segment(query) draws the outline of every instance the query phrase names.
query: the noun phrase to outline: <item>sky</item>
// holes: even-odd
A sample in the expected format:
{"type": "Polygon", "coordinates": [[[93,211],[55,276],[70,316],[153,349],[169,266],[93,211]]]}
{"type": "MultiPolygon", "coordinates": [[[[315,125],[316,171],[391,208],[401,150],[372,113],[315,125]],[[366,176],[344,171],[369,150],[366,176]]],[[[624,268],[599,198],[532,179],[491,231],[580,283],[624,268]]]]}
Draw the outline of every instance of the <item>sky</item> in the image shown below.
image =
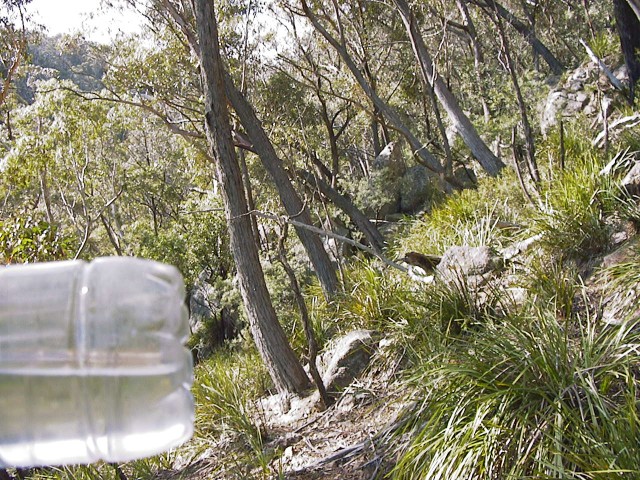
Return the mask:
{"type": "Polygon", "coordinates": [[[127,33],[138,31],[140,27],[141,19],[135,11],[127,10],[123,13],[100,8],[100,0],[33,0],[27,7],[27,11],[34,15],[34,21],[45,26],[48,34],[53,35],[61,33],[72,33],[83,32],[86,38],[98,42],[107,43],[115,37],[119,31],[127,33]]]}

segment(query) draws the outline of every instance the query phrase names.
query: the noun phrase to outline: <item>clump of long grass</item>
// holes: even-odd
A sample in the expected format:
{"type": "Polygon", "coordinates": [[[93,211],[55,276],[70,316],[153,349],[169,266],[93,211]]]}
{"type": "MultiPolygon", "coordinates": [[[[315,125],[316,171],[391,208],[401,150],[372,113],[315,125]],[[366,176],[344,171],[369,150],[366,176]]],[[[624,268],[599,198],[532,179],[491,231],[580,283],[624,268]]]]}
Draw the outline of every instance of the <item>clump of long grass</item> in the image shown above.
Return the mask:
{"type": "Polygon", "coordinates": [[[264,367],[255,353],[247,352],[230,352],[221,349],[212,358],[197,366],[193,391],[196,408],[196,435],[200,437],[227,435],[236,435],[255,451],[262,450],[262,430],[252,412],[254,408],[253,402],[259,394],[264,393],[266,386],[261,384],[262,379],[269,377],[263,373],[264,367]]]}
{"type": "Polygon", "coordinates": [[[640,359],[640,336],[636,324],[626,324],[618,328],[601,328],[588,318],[569,323],[553,315],[540,315],[533,318],[514,317],[507,321],[487,323],[481,331],[449,347],[445,354],[425,359],[412,376],[411,383],[418,389],[421,400],[409,414],[407,426],[401,433],[412,437],[411,443],[404,449],[392,474],[393,478],[466,479],[545,478],[616,478],[640,474],[640,422],[637,409],[638,395],[636,384],[640,359]]]}
{"type": "Polygon", "coordinates": [[[336,330],[340,332],[360,328],[388,331],[395,328],[400,328],[407,323],[407,320],[419,315],[422,307],[422,293],[411,288],[403,274],[396,275],[383,268],[376,261],[362,261],[351,266],[345,273],[346,280],[345,285],[346,293],[334,304],[335,308],[334,322],[336,322],[336,330]]]}
{"type": "Polygon", "coordinates": [[[534,259],[527,267],[527,274],[525,278],[524,285],[531,296],[530,302],[533,307],[540,312],[547,311],[554,313],[561,319],[569,319],[575,312],[576,301],[579,297],[582,284],[576,265],[569,262],[563,262],[558,259],[534,259]]]}
{"type": "Polygon", "coordinates": [[[544,207],[536,217],[532,226],[533,233],[544,233],[542,241],[547,253],[567,259],[585,260],[594,255],[603,253],[609,246],[610,230],[605,220],[610,207],[604,202],[608,197],[608,186],[603,177],[599,175],[602,165],[598,157],[586,155],[580,161],[576,161],[570,170],[566,170],[557,181],[553,182],[545,193],[544,207]]]}
{"type": "Polygon", "coordinates": [[[427,215],[416,221],[412,222],[406,233],[397,243],[394,248],[399,254],[411,250],[432,254],[442,254],[450,247],[456,245],[501,247],[511,241],[518,228],[508,229],[500,228],[501,224],[511,222],[515,216],[506,202],[498,202],[488,203],[473,197],[466,191],[454,195],[436,207],[427,215]]]}

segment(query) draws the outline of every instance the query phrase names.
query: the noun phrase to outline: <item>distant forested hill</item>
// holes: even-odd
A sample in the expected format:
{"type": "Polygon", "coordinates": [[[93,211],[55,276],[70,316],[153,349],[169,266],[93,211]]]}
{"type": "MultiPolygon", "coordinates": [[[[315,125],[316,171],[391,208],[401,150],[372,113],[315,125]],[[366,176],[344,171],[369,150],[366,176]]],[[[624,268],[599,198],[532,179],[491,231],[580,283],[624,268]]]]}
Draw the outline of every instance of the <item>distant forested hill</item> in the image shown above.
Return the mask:
{"type": "Polygon", "coordinates": [[[25,102],[32,103],[34,99],[33,81],[54,78],[73,81],[82,91],[97,91],[103,88],[102,79],[105,69],[105,61],[96,53],[99,46],[86,40],[80,36],[57,35],[53,36],[42,36],[39,41],[29,45],[30,64],[24,74],[20,77],[16,83],[17,92],[25,102]]]}

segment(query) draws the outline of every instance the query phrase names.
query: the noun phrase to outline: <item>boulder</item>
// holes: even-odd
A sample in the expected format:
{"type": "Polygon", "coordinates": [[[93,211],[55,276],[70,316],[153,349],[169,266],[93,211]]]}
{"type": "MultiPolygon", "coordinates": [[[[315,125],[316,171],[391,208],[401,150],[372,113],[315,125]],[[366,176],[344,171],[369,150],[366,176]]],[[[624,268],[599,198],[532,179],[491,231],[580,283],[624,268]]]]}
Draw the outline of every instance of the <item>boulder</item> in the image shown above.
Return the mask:
{"type": "MultiPolygon", "coordinates": [[[[547,135],[553,127],[557,125],[559,118],[571,118],[581,114],[593,117],[600,114],[602,109],[597,97],[597,89],[587,87],[600,82],[600,72],[598,66],[591,62],[576,68],[563,84],[558,86],[549,93],[546,100],[541,108],[541,118],[540,127],[543,134],[547,135]]],[[[609,94],[605,93],[604,102],[610,104],[612,100],[609,94]]],[[[607,82],[602,89],[606,90],[607,82]]]]}
{"type": "Polygon", "coordinates": [[[366,369],[369,364],[372,355],[378,343],[374,338],[371,331],[363,330],[357,330],[348,333],[334,341],[319,358],[318,367],[325,386],[328,392],[336,392],[345,388],[366,369]]]}
{"type": "MultiPolygon", "coordinates": [[[[610,325],[618,325],[622,324],[629,318],[637,318],[640,314],[637,298],[640,291],[640,284],[633,284],[629,282],[622,284],[611,283],[611,278],[605,277],[600,279],[599,286],[602,297],[600,301],[603,322],[610,325]]],[[[640,243],[640,237],[635,237],[604,258],[602,264],[603,269],[609,269],[624,264],[632,262],[637,262],[637,255],[640,243]]],[[[608,270],[602,270],[605,274],[608,270]]]]}
{"type": "Polygon", "coordinates": [[[426,167],[418,165],[408,169],[402,177],[400,185],[400,210],[405,213],[413,213],[428,201],[431,195],[432,187],[429,173],[426,167]]]}
{"type": "Polygon", "coordinates": [[[640,162],[635,162],[631,169],[621,182],[621,187],[630,195],[636,196],[640,196],[640,162]]]}
{"type": "Polygon", "coordinates": [[[452,246],[444,254],[437,268],[438,273],[444,278],[455,278],[482,275],[490,271],[495,269],[498,263],[495,256],[489,247],[485,246],[478,247],[460,246],[452,246]]]}

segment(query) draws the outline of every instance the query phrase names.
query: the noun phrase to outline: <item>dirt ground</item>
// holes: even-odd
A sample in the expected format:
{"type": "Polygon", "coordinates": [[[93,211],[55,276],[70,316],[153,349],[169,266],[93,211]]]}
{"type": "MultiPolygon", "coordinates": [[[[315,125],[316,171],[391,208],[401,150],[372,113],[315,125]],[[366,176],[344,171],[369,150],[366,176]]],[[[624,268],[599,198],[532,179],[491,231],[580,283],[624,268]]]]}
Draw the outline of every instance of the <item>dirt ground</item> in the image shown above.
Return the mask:
{"type": "Polygon", "coordinates": [[[180,469],[165,471],[156,476],[160,480],[247,479],[283,479],[312,480],[321,479],[372,480],[389,471],[393,454],[387,442],[373,440],[397,425],[399,412],[408,404],[406,393],[401,390],[396,374],[393,370],[377,371],[371,369],[364,377],[355,380],[344,390],[337,394],[335,404],[321,412],[318,392],[305,397],[291,399],[286,409],[278,396],[261,399],[256,406],[265,434],[263,451],[269,463],[261,468],[255,468],[256,462],[245,462],[231,452],[228,440],[220,439],[203,453],[198,460],[180,469]],[[248,467],[247,463],[253,463],[253,467],[248,467]]]}

